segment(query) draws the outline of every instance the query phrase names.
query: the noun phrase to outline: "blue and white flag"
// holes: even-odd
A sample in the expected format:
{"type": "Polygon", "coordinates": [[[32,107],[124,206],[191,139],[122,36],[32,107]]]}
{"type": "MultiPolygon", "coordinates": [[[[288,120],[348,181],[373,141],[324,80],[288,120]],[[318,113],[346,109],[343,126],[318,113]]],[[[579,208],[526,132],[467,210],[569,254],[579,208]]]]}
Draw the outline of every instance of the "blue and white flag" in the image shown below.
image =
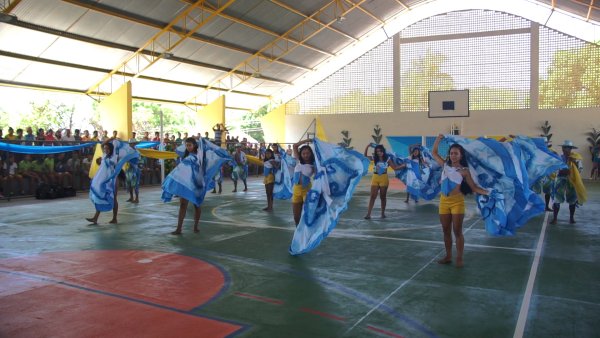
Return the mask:
{"type": "Polygon", "coordinates": [[[293,171],[296,164],[296,160],[291,156],[290,156],[279,146],[280,168],[274,171],[274,181],[273,196],[275,199],[279,199],[283,200],[291,198],[293,193],[293,171]]]}
{"type": "Polygon", "coordinates": [[[139,152],[130,147],[128,143],[116,140],[111,141],[114,147],[113,153],[109,158],[105,154],[102,158],[100,166],[90,185],[89,197],[94,204],[97,211],[109,211],[113,209],[114,205],[114,195],[115,181],[117,176],[127,162],[132,166],[136,166],[139,159],[139,152]]]}
{"type": "Polygon", "coordinates": [[[399,179],[406,185],[407,191],[413,199],[417,200],[420,198],[427,200],[433,200],[440,192],[440,186],[441,168],[433,158],[429,150],[425,147],[420,147],[421,153],[423,157],[425,166],[423,166],[409,158],[400,158],[393,154],[388,154],[396,165],[406,164],[406,167],[395,171],[395,176],[399,179]]]}
{"type": "Polygon", "coordinates": [[[513,146],[519,146],[521,149],[521,155],[526,167],[529,181],[529,187],[533,186],[537,181],[561,169],[566,169],[567,167],[559,155],[547,148],[544,140],[540,138],[534,139],[523,136],[518,136],[512,140],[513,146]]]}
{"type": "MultiPolygon", "coordinates": [[[[194,154],[190,153],[187,157],[182,160],[165,179],[162,186],[163,192],[161,197],[164,202],[170,202],[174,194],[180,196],[198,206],[202,204],[207,191],[213,188],[215,184],[213,178],[219,171],[222,165],[228,161],[232,160],[231,156],[225,150],[202,138],[198,143],[198,151],[194,154]]],[[[181,144],[175,151],[182,156],[185,151],[185,144],[181,144]]]]}
{"type": "Polygon", "coordinates": [[[544,202],[530,189],[528,171],[522,156],[521,148],[508,142],[499,142],[493,139],[481,138],[474,140],[458,136],[446,135],[449,144],[457,143],[465,149],[470,172],[476,184],[493,192],[488,196],[477,196],[478,207],[485,221],[486,230],[491,234],[503,236],[515,234],[517,229],[524,225],[528,220],[537,215],[544,212],[544,202]]]}
{"type": "Polygon", "coordinates": [[[295,231],[289,251],[291,255],[298,255],[309,252],[318,246],[323,239],[335,228],[341,213],[345,211],[355,189],[361,178],[368,172],[369,161],[365,156],[355,151],[346,149],[340,146],[314,139],[315,169],[315,176],[303,206],[300,222],[295,231]]]}

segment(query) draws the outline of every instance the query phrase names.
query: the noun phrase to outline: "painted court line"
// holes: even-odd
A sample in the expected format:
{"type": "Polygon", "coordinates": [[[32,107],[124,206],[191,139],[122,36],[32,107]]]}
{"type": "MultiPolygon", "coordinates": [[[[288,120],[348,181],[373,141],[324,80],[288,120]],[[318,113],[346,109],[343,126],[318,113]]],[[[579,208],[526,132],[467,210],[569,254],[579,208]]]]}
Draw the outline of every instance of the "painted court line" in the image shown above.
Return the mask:
{"type": "Polygon", "coordinates": [[[344,322],[346,319],[342,317],[327,313],[311,309],[307,308],[299,308],[300,311],[316,315],[326,318],[344,322]]]}
{"type": "Polygon", "coordinates": [[[280,305],[284,304],[284,301],[276,299],[260,296],[244,293],[238,292],[233,293],[237,296],[244,298],[250,299],[266,303],[280,305]]]}
{"type": "Polygon", "coordinates": [[[368,329],[387,336],[397,338],[404,338],[403,336],[396,334],[380,328],[375,327],[371,325],[367,325],[367,327],[368,329]]]}
{"type": "MultiPolygon", "coordinates": [[[[368,239],[379,239],[395,241],[414,242],[430,244],[443,244],[443,241],[414,239],[408,238],[399,238],[382,236],[364,235],[347,232],[351,229],[336,229],[336,231],[329,234],[329,237],[334,238],[345,238],[368,239]]],[[[204,223],[224,225],[240,227],[245,227],[261,229],[270,229],[281,230],[291,232],[295,231],[295,228],[289,227],[284,227],[272,226],[264,224],[242,223],[223,221],[201,220],[201,224],[204,223]]],[[[507,247],[465,243],[465,247],[470,247],[505,250],[524,252],[533,252],[535,249],[525,248],[507,247]]],[[[476,220],[464,231],[465,235],[480,220],[476,220]]],[[[151,218],[173,219],[172,217],[156,215],[151,218]]],[[[428,229],[432,227],[420,227],[411,229],[412,230],[417,230],[428,229]]],[[[120,214],[137,215],[136,213],[120,212],[120,214]]],[[[189,221],[191,223],[191,219],[183,221],[185,222],[189,221]]],[[[350,230],[354,232],[358,230],[354,229],[350,230]]]]}
{"type": "Polygon", "coordinates": [[[550,213],[546,213],[540,235],[537,244],[533,263],[532,264],[529,276],[518,319],[513,338],[522,338],[524,333],[525,328],[530,305],[531,297],[541,256],[541,252],[543,247],[548,220],[550,213]]]}

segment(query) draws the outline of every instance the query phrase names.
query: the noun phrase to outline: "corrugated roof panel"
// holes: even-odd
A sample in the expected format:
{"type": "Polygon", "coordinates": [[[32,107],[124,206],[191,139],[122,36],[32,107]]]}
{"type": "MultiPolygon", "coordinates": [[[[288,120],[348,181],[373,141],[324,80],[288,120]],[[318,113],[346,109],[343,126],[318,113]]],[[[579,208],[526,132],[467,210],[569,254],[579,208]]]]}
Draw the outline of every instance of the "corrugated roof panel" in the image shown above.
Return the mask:
{"type": "Polygon", "coordinates": [[[137,78],[137,79],[132,80],[132,95],[138,97],[156,98],[166,100],[171,100],[184,102],[198,92],[198,88],[167,83],[162,83],[144,79],[137,78]]]}
{"type": "Polygon", "coordinates": [[[104,74],[96,72],[76,69],[68,67],[33,62],[23,70],[15,79],[15,81],[62,88],[66,88],[80,90],[85,90],[97,79],[99,78],[104,74]]]}
{"type": "Polygon", "coordinates": [[[163,76],[163,78],[171,80],[186,82],[201,85],[207,84],[211,80],[224,73],[219,71],[207,69],[208,68],[201,68],[185,64],[179,63],[171,70],[171,72],[163,76]]]}
{"type": "Polygon", "coordinates": [[[38,56],[52,44],[57,38],[55,35],[48,34],[5,24],[0,24],[0,49],[14,53],[23,54],[30,56],[38,56]]]}
{"type": "Polygon", "coordinates": [[[213,35],[216,40],[226,41],[230,44],[241,47],[248,50],[257,51],[263,48],[263,47],[276,39],[276,37],[241,24],[230,22],[232,21],[227,20],[229,24],[218,33],[213,35]]]}
{"type": "Polygon", "coordinates": [[[251,1],[239,1],[225,11],[232,16],[240,17],[241,19],[262,27],[279,34],[283,34],[305,18],[288,10],[270,1],[261,1],[258,5],[250,7],[250,5],[242,11],[239,10],[238,4],[243,4],[251,3],[251,1]]]}
{"type": "Polygon", "coordinates": [[[112,70],[115,66],[119,64],[127,57],[132,54],[131,52],[100,46],[95,44],[78,41],[66,38],[59,38],[40,55],[41,57],[56,60],[72,63],[80,65],[84,65],[112,70]]]}
{"type": "Polygon", "coordinates": [[[226,93],[226,107],[250,107],[254,109],[260,107],[268,102],[268,98],[262,97],[245,95],[233,93],[226,93]]]}
{"type": "Polygon", "coordinates": [[[90,11],[83,16],[76,24],[69,28],[69,32],[75,33],[106,41],[123,44],[138,48],[153,37],[159,30],[155,28],[135,23],[127,20],[105,15],[94,11],[90,11]]]}
{"type": "Polygon", "coordinates": [[[259,72],[262,76],[270,78],[279,79],[284,81],[289,82],[293,81],[299,74],[304,74],[307,70],[287,66],[277,63],[271,63],[266,67],[262,67],[259,72]]]}
{"type": "Polygon", "coordinates": [[[393,16],[406,9],[396,0],[379,0],[375,1],[367,1],[360,6],[380,19],[385,21],[393,16]]]}
{"type": "Polygon", "coordinates": [[[56,0],[24,0],[17,5],[12,14],[16,15],[21,20],[27,22],[65,31],[80,19],[80,18],[87,10],[81,7],[72,5],[62,1],[56,0]]]}
{"type": "Polygon", "coordinates": [[[10,81],[14,81],[15,79],[24,69],[28,67],[31,62],[23,59],[12,58],[10,57],[0,56],[0,80],[10,81]]]}
{"type": "Polygon", "coordinates": [[[180,49],[187,52],[181,55],[181,56],[192,60],[230,69],[238,65],[250,56],[249,54],[234,51],[220,47],[215,46],[211,46],[204,44],[200,44],[195,41],[187,40],[181,45],[173,51],[176,56],[180,56],[180,49]],[[187,57],[183,55],[188,54],[187,57]]]}

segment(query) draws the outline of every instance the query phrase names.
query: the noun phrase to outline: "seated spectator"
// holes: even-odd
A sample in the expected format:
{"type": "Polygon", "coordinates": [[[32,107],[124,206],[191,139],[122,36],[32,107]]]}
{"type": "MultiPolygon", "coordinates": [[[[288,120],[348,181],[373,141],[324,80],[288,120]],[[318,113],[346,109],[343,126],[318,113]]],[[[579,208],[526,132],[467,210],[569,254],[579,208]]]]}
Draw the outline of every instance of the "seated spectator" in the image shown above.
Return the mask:
{"type": "Polygon", "coordinates": [[[9,141],[13,141],[17,139],[17,137],[14,133],[14,129],[11,127],[8,128],[8,133],[9,134],[5,135],[4,139],[9,141]]]}
{"type": "Polygon", "coordinates": [[[82,167],[82,162],[78,151],[73,151],[71,154],[71,158],[68,159],[66,164],[67,170],[72,176],[73,186],[75,186],[75,181],[78,183],[76,187],[80,189],[84,186],[83,182],[87,181],[87,174],[84,173],[82,167]]]}
{"type": "Polygon", "coordinates": [[[71,173],[68,170],[67,161],[65,153],[60,153],[56,157],[54,170],[55,170],[58,180],[58,185],[63,185],[66,180],[66,186],[73,186],[73,181],[71,173]]]}
{"type": "Polygon", "coordinates": [[[80,129],[75,129],[73,137],[74,139],[74,141],[78,142],[82,141],[82,138],[80,134],[80,129]]]}
{"type": "Polygon", "coordinates": [[[34,135],[31,127],[27,127],[26,130],[26,134],[25,134],[23,139],[26,141],[25,144],[26,145],[34,145],[34,142],[36,138],[35,135],[34,135]]]}
{"type": "Polygon", "coordinates": [[[8,188],[10,192],[10,188],[11,190],[10,183],[12,181],[16,181],[18,184],[18,189],[20,189],[20,192],[23,196],[25,193],[23,183],[23,177],[17,173],[18,167],[14,154],[10,154],[7,161],[3,165],[3,175],[2,182],[9,182],[8,188]]]}
{"type": "Polygon", "coordinates": [[[86,130],[83,133],[82,137],[81,135],[81,141],[83,142],[87,142],[91,141],[91,138],[88,130],[86,130]]]}
{"type": "Polygon", "coordinates": [[[19,162],[18,167],[18,173],[24,178],[30,178],[30,185],[29,183],[30,190],[30,194],[35,194],[35,189],[39,184],[43,182],[40,176],[34,170],[34,163],[30,154],[25,154],[23,160],[19,162]]]}

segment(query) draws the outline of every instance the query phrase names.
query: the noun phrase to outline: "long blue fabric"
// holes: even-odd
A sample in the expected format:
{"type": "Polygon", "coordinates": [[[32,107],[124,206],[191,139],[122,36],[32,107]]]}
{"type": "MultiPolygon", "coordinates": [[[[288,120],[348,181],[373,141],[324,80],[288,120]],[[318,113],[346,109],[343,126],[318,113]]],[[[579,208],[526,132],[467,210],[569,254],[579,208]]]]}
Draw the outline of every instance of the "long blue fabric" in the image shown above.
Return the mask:
{"type": "Polygon", "coordinates": [[[290,254],[297,255],[309,252],[318,246],[321,242],[335,227],[339,219],[340,214],[347,209],[348,202],[361,178],[368,172],[369,160],[361,154],[355,151],[346,149],[340,146],[328,143],[315,139],[314,146],[316,174],[303,206],[300,222],[295,230],[289,250],[290,254]]]}
{"type": "Polygon", "coordinates": [[[97,211],[103,212],[112,210],[114,206],[114,195],[115,181],[116,177],[122,169],[126,162],[133,166],[136,166],[140,156],[138,152],[131,148],[128,143],[117,140],[112,141],[114,148],[112,156],[108,157],[104,155],[100,166],[90,185],[90,189],[89,196],[97,211]]]}
{"type": "MultiPolygon", "coordinates": [[[[162,186],[163,191],[161,197],[164,202],[169,202],[175,194],[191,202],[196,206],[200,206],[204,199],[207,191],[213,188],[215,183],[213,177],[219,172],[222,165],[227,162],[232,160],[231,156],[225,150],[202,138],[198,145],[198,152],[195,154],[190,154],[180,162],[166,178],[162,186]]],[[[185,143],[177,148],[176,152],[181,155],[185,148],[185,143]]]]}
{"type": "Polygon", "coordinates": [[[73,151],[79,150],[83,148],[94,146],[98,143],[96,142],[92,142],[69,146],[34,146],[20,145],[2,142],[0,142],[0,151],[4,151],[8,152],[24,154],[54,154],[73,151]]]}
{"type": "Polygon", "coordinates": [[[427,200],[432,200],[440,193],[440,186],[441,168],[433,158],[428,148],[421,146],[420,149],[426,165],[425,167],[420,167],[419,164],[406,157],[398,157],[395,153],[388,154],[397,165],[406,163],[406,167],[395,171],[395,176],[399,179],[406,185],[408,194],[409,192],[412,198],[416,200],[420,198],[427,200]]]}
{"type": "Polygon", "coordinates": [[[293,179],[293,175],[292,173],[296,164],[296,160],[291,156],[287,155],[285,151],[281,148],[279,148],[279,153],[281,160],[280,164],[280,168],[274,171],[274,180],[273,197],[276,199],[286,200],[291,198],[293,193],[292,191],[293,187],[292,183],[293,179]]]}
{"type": "Polygon", "coordinates": [[[446,138],[450,144],[455,143],[462,145],[465,149],[472,176],[476,184],[491,191],[490,196],[477,196],[478,207],[485,221],[486,230],[489,234],[501,236],[512,235],[529,220],[544,211],[544,203],[539,196],[530,189],[530,185],[537,179],[539,175],[546,172],[545,166],[554,166],[558,165],[551,155],[538,148],[527,148],[530,150],[524,151],[519,142],[499,142],[493,139],[479,138],[475,140],[447,134],[446,138]]]}

